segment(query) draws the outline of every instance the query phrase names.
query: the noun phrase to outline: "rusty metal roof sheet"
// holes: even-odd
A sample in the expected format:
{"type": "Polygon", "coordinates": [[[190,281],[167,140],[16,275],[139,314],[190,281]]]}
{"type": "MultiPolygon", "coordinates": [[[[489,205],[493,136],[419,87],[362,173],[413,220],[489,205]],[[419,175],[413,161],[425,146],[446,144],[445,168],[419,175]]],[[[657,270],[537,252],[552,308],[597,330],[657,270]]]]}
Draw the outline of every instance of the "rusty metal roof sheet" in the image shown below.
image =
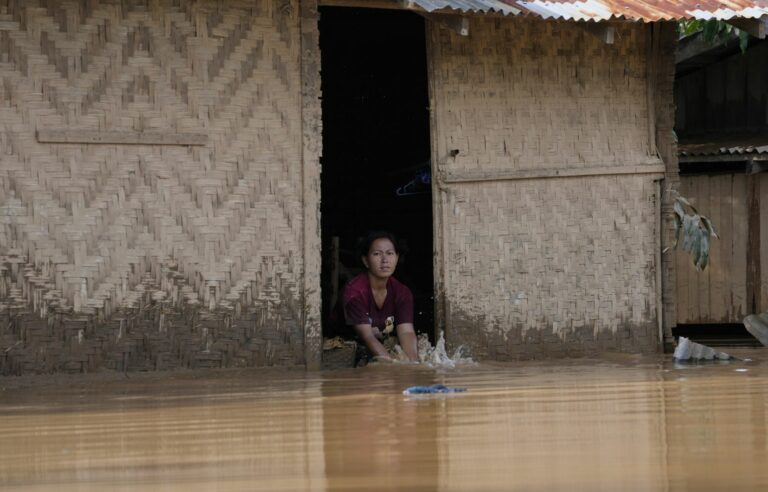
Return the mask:
{"type": "Polygon", "coordinates": [[[577,21],[589,21],[624,20],[648,22],[671,20],[693,19],[706,20],[710,19],[727,20],[734,18],[758,18],[768,15],[768,0],[410,0],[415,4],[430,12],[437,10],[449,9],[465,12],[495,12],[507,15],[532,15],[547,19],[577,21]]]}
{"type": "Polygon", "coordinates": [[[768,154],[768,134],[762,133],[738,135],[724,135],[702,136],[681,140],[678,145],[678,153],[681,157],[704,156],[751,154],[768,154]]]}
{"type": "Polygon", "coordinates": [[[725,20],[736,18],[758,18],[768,14],[768,1],[764,0],[553,0],[507,0],[512,4],[546,19],[553,19],[583,21],[598,21],[618,19],[647,22],[670,20],[694,19],[705,20],[712,19],[725,20]]]}

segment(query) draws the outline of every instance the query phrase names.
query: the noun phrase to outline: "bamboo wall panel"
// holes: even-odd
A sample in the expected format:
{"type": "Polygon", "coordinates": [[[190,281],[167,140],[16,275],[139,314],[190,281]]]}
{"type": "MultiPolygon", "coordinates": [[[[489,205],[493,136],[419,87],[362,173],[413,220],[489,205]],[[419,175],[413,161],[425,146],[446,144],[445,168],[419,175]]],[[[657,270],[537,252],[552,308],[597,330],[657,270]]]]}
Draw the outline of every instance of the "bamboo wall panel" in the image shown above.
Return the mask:
{"type": "Polygon", "coordinates": [[[647,32],[643,26],[618,26],[616,45],[606,45],[574,24],[517,19],[472,19],[469,38],[461,38],[446,30],[431,28],[435,142],[438,179],[455,174],[498,174],[498,170],[547,170],[541,178],[492,180],[460,183],[438,180],[442,226],[441,232],[447,338],[451,343],[468,345],[474,355],[499,359],[588,353],[607,348],[632,351],[654,351],[658,346],[657,287],[655,257],[659,232],[657,177],[647,174],[609,175],[591,172],[596,168],[637,166],[653,161],[648,89],[647,32]],[[585,176],[546,178],[552,169],[585,170],[585,176]]]}
{"type": "Polygon", "coordinates": [[[471,36],[464,38],[446,29],[434,29],[438,60],[435,67],[438,91],[436,98],[441,137],[437,144],[441,168],[447,171],[483,168],[516,170],[633,165],[649,160],[649,150],[645,41],[642,29],[632,25],[619,27],[616,46],[607,45],[572,23],[560,23],[521,19],[492,19],[472,17],[471,36]],[[458,150],[456,157],[449,157],[452,150],[458,150]]]}
{"type": "Polygon", "coordinates": [[[695,323],[741,323],[748,312],[746,287],[747,271],[747,179],[745,175],[726,174],[718,175],[681,176],[680,193],[690,199],[697,209],[712,220],[720,239],[713,240],[708,268],[700,272],[695,269],[687,253],[680,249],[676,252],[677,270],[678,324],[695,323]]]}
{"type": "Polygon", "coordinates": [[[202,366],[303,363],[300,302],[302,281],[301,122],[297,2],[288,0],[183,1],[10,1],[0,2],[0,155],[0,314],[9,321],[0,323],[0,372],[94,369],[101,366],[123,369],[202,366]],[[204,146],[38,143],[36,131],[63,130],[84,132],[194,134],[208,135],[204,146]]]}

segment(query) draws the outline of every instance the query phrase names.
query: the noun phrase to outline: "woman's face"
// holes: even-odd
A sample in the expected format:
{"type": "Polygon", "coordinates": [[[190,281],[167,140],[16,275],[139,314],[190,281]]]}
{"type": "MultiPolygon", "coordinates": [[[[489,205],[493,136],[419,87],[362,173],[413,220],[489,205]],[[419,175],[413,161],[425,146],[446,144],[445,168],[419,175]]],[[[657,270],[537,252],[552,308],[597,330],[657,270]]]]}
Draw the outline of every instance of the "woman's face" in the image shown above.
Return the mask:
{"type": "Polygon", "coordinates": [[[393,244],[389,239],[383,238],[379,238],[372,242],[367,255],[362,258],[363,262],[369,273],[375,277],[385,279],[393,274],[397,265],[398,259],[398,255],[393,244]]]}

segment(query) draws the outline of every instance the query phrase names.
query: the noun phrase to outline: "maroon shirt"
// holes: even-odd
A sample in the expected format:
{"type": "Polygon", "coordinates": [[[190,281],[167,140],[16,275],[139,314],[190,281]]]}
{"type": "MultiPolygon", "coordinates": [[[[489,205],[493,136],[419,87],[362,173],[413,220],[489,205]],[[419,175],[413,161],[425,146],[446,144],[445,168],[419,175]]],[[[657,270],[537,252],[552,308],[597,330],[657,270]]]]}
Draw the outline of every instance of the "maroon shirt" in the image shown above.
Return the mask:
{"type": "Polygon", "coordinates": [[[387,284],[387,295],[381,308],[376,305],[367,272],[363,272],[350,280],[344,289],[342,299],[344,318],[347,325],[370,324],[383,332],[385,328],[387,318],[393,317],[394,326],[405,323],[413,323],[413,296],[409,288],[393,277],[389,277],[387,284]]]}

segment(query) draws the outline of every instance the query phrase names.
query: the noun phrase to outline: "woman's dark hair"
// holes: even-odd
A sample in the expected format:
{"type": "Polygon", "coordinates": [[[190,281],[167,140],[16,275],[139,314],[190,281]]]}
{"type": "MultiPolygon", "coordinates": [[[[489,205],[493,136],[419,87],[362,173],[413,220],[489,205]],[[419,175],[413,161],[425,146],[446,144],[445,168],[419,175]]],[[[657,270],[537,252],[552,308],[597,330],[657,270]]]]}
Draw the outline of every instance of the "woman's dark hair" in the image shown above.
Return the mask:
{"type": "Polygon", "coordinates": [[[375,231],[370,231],[358,241],[358,251],[361,257],[366,256],[368,253],[373,242],[379,239],[387,239],[391,241],[395,248],[395,252],[399,255],[403,255],[404,253],[402,245],[397,239],[395,235],[387,231],[379,230],[373,230],[375,231]]]}

